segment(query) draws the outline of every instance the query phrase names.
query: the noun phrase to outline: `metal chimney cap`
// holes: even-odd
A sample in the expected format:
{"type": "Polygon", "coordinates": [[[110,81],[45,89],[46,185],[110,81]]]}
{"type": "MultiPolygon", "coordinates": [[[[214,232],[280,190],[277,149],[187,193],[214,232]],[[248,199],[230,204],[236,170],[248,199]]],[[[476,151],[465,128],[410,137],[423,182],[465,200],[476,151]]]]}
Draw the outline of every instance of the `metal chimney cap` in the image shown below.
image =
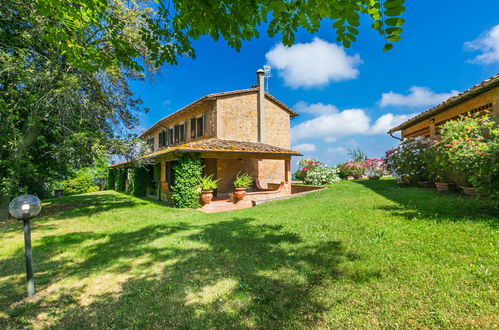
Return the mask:
{"type": "Polygon", "coordinates": [[[262,69],[258,69],[256,73],[259,74],[263,74],[266,72],[262,69]]]}

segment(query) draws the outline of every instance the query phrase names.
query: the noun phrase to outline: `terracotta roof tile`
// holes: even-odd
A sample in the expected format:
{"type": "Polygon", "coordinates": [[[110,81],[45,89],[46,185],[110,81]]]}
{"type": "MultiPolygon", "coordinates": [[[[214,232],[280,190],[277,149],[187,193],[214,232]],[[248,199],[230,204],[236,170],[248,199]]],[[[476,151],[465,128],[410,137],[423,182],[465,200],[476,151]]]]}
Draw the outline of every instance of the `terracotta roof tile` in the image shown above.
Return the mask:
{"type": "Polygon", "coordinates": [[[413,125],[434,115],[444,111],[449,108],[470,98],[493,88],[499,86],[499,73],[475,85],[461,93],[458,94],[448,99],[436,106],[419,114],[412,118],[393,128],[388,131],[388,133],[392,133],[406,128],[413,125]]]}
{"type": "MultiPolygon", "coordinates": [[[[223,140],[215,138],[206,139],[194,141],[169,147],[144,156],[144,158],[150,158],[176,151],[187,152],[217,152],[240,153],[250,153],[280,155],[301,156],[302,154],[296,151],[291,150],[256,142],[237,141],[231,140],[223,140]]],[[[128,163],[128,161],[110,165],[112,167],[128,163]]]]}

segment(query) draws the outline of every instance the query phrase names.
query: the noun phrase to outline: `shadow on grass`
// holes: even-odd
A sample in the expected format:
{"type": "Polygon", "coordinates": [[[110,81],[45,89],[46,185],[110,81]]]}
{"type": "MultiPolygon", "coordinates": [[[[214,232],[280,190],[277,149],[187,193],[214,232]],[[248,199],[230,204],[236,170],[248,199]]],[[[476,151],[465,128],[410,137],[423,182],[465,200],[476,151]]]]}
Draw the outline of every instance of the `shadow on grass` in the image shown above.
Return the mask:
{"type": "Polygon", "coordinates": [[[462,195],[458,193],[444,192],[439,192],[433,189],[403,186],[392,180],[360,180],[355,182],[396,203],[396,206],[382,206],[377,208],[389,212],[395,216],[402,216],[410,220],[421,218],[427,218],[438,221],[463,221],[484,222],[494,227],[499,227],[499,202],[493,200],[476,197],[462,195]]]}
{"type": "MultiPolygon", "coordinates": [[[[134,198],[125,194],[110,194],[102,192],[91,194],[66,196],[59,198],[55,198],[44,200],[42,210],[39,216],[31,222],[34,229],[40,230],[44,231],[54,229],[54,226],[42,225],[39,226],[38,223],[43,223],[43,220],[66,220],[79,217],[97,215],[98,213],[120,209],[134,207],[151,203],[164,206],[164,203],[159,202],[143,198],[134,198]]],[[[20,231],[19,221],[10,217],[9,220],[4,222],[0,222],[0,233],[6,233],[20,231]]]]}
{"type": "MultiPolygon", "coordinates": [[[[297,234],[283,231],[283,226],[255,225],[252,218],[235,218],[231,220],[197,226],[183,223],[148,226],[136,231],[108,235],[86,232],[46,237],[37,248],[41,260],[57,260],[38,263],[36,270],[41,273],[36,280],[41,291],[47,284],[69,276],[84,278],[94,273],[118,274],[134,272],[132,264],[135,260],[143,260],[139,267],[148,267],[154,264],[166,264],[159,273],[146,273],[129,278],[123,285],[119,293],[107,293],[99,296],[90,304],[83,306],[77,302],[81,292],[75,291],[49,302],[41,301],[35,306],[18,305],[9,309],[10,318],[5,325],[16,327],[29,325],[28,320],[57,304],[57,312],[51,325],[57,328],[105,328],[142,327],[163,328],[256,327],[267,328],[300,325],[319,326],[321,319],[321,314],[336,302],[318,300],[320,289],[327,281],[348,280],[354,284],[380,277],[379,272],[357,270],[354,274],[342,272],[338,266],[342,262],[360,258],[354,253],[345,251],[341,243],[337,241],[329,241],[314,245],[305,244],[297,234]],[[87,239],[98,241],[82,249],[83,261],[75,264],[70,260],[53,257],[78,244],[84,244],[87,239]],[[183,245],[169,244],[152,244],[156,239],[177,233],[182,236],[183,245]]],[[[18,290],[8,294],[11,304],[25,293],[21,290],[0,286],[0,290],[18,290]]],[[[13,263],[14,258],[0,263],[0,269],[5,269],[6,263],[13,263]]]]}

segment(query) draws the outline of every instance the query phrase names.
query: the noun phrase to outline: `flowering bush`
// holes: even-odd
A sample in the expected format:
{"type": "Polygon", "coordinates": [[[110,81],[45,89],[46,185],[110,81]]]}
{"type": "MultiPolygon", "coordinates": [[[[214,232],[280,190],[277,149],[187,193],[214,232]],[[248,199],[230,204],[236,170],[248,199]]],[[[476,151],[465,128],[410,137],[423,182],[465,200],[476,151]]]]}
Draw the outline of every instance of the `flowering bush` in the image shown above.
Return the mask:
{"type": "Polygon", "coordinates": [[[383,175],[385,170],[385,165],[383,160],[379,158],[369,158],[364,161],[363,166],[364,167],[366,171],[366,175],[371,178],[379,177],[383,175]]]}
{"type": "Polygon", "coordinates": [[[345,165],[346,169],[352,174],[349,174],[355,178],[359,178],[366,174],[366,169],[364,165],[365,160],[360,161],[356,161],[352,160],[345,163],[345,165]]]}
{"type": "Polygon", "coordinates": [[[387,151],[384,158],[384,162],[388,171],[397,178],[397,181],[408,184],[416,184],[421,181],[433,180],[434,178],[432,167],[434,156],[434,151],[432,147],[433,141],[422,138],[406,138],[398,145],[387,151]]]}
{"type": "Polygon", "coordinates": [[[324,164],[317,160],[311,159],[304,159],[299,162],[299,164],[301,167],[301,173],[302,179],[305,184],[319,185],[324,184],[331,184],[340,181],[339,172],[338,168],[334,167],[328,167],[324,164]]]}
{"type": "Polygon", "coordinates": [[[499,176],[499,128],[495,119],[488,115],[469,115],[459,117],[459,119],[446,122],[440,129],[441,138],[435,145],[437,149],[438,156],[437,160],[441,168],[447,169],[451,173],[456,175],[461,179],[463,184],[477,188],[478,190],[488,194],[498,194],[499,176]]]}

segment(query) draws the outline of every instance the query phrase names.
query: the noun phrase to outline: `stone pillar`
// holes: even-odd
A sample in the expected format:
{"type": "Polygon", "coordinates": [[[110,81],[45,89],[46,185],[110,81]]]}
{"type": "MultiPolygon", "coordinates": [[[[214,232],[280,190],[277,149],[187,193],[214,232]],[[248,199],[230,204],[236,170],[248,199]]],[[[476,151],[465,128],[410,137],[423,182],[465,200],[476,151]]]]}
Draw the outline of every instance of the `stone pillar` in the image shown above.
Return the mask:
{"type": "Polygon", "coordinates": [[[257,100],[258,134],[258,142],[264,142],[264,134],[265,133],[264,126],[264,104],[265,100],[264,79],[264,72],[261,68],[257,72],[257,83],[258,91],[257,100]]]}
{"type": "Polygon", "coordinates": [[[159,199],[162,200],[163,198],[163,193],[169,192],[168,191],[169,189],[166,176],[166,161],[161,161],[160,176],[160,186],[159,199]]]}
{"type": "Polygon", "coordinates": [[[291,162],[290,164],[291,158],[289,158],[284,160],[285,170],[284,172],[285,176],[285,185],[284,189],[286,193],[287,194],[291,194],[291,162]]]}

